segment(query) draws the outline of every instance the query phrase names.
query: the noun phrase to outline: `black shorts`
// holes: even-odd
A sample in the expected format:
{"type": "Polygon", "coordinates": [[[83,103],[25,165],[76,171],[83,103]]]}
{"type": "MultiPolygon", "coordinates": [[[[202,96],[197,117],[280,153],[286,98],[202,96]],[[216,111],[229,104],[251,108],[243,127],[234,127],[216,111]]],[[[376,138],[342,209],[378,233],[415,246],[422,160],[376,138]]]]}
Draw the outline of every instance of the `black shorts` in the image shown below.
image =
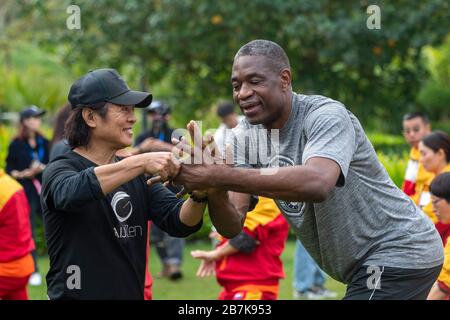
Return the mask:
{"type": "Polygon", "coordinates": [[[440,273],[442,266],[425,269],[407,269],[378,266],[363,266],[356,272],[347,288],[346,294],[343,300],[425,300],[428,294],[440,273]]]}

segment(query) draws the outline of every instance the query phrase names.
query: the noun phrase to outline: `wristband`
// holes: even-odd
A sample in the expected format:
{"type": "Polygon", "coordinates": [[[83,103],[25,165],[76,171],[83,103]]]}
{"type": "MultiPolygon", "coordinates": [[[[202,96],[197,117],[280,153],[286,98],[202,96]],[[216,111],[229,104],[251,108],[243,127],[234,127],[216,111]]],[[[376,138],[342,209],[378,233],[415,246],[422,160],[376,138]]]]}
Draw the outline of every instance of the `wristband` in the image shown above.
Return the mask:
{"type": "Polygon", "coordinates": [[[207,202],[207,196],[206,192],[204,196],[197,196],[194,192],[190,192],[189,194],[191,199],[195,202],[199,203],[203,203],[207,202]]]}

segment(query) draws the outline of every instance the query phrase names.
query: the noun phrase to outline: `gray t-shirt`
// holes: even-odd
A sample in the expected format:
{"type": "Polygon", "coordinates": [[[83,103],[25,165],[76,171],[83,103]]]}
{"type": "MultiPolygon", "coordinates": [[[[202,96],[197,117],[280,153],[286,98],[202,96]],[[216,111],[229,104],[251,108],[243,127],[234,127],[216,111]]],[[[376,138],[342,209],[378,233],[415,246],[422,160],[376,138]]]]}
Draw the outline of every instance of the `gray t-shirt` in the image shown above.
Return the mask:
{"type": "MultiPolygon", "coordinates": [[[[302,165],[313,157],[327,158],[336,162],[341,168],[341,175],[336,186],[330,193],[325,201],[320,203],[300,203],[275,200],[278,206],[305,247],[320,267],[332,277],[347,284],[359,267],[372,265],[410,269],[421,269],[435,267],[443,263],[443,247],[439,235],[430,219],[399,189],[395,186],[385,169],[381,164],[358,119],[340,103],[327,97],[302,95],[293,93],[291,114],[287,122],[279,132],[279,143],[269,140],[264,141],[269,147],[261,148],[263,125],[251,125],[245,118],[234,130],[227,142],[234,145],[234,161],[237,166],[260,168],[302,165]],[[263,158],[258,155],[255,161],[254,153],[264,154],[263,158]]],[[[270,137],[277,136],[271,132],[270,137]]]]}

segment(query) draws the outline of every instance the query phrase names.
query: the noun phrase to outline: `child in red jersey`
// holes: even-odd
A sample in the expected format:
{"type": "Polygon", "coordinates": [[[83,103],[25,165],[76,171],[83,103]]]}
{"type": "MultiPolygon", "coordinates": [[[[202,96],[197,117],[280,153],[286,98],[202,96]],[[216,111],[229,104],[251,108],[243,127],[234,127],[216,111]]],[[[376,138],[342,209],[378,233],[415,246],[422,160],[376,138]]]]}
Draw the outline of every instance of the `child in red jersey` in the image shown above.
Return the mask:
{"type": "Polygon", "coordinates": [[[30,275],[34,272],[35,268],[31,253],[35,247],[31,234],[30,217],[30,208],[23,187],[8,175],[0,168],[0,300],[28,300],[28,297],[26,288],[30,275]]]}
{"type": "Polygon", "coordinates": [[[192,256],[202,261],[197,273],[199,277],[209,276],[215,272],[218,282],[224,289],[219,295],[219,300],[276,300],[278,295],[279,280],[285,277],[280,257],[285,245],[288,234],[288,224],[279,211],[273,200],[267,198],[259,197],[259,201],[253,211],[248,212],[245,222],[243,231],[237,236],[231,239],[222,238],[216,249],[211,251],[202,251],[198,250],[191,252],[192,256]]]}

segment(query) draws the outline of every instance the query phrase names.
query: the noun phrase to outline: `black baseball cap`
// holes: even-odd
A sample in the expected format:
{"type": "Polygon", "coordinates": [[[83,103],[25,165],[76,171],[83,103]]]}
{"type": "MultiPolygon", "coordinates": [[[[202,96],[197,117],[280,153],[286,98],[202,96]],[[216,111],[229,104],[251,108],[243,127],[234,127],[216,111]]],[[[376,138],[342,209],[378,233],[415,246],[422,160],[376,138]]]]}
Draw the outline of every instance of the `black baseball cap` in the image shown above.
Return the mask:
{"type": "Polygon", "coordinates": [[[46,113],[46,111],[37,107],[38,106],[32,105],[30,106],[29,106],[20,112],[20,121],[22,121],[28,118],[35,117],[40,117],[46,113]]]}
{"type": "Polygon", "coordinates": [[[119,105],[131,105],[140,108],[148,107],[152,100],[152,94],[147,92],[135,91],[131,90],[123,79],[116,70],[107,68],[103,69],[98,69],[90,71],[85,75],[76,81],[71,87],[69,92],[68,99],[73,108],[92,105],[102,102],[108,102],[119,105]]]}
{"type": "Polygon", "coordinates": [[[171,110],[169,105],[161,101],[157,100],[154,100],[145,110],[149,113],[155,113],[164,116],[171,113],[171,110]]]}

